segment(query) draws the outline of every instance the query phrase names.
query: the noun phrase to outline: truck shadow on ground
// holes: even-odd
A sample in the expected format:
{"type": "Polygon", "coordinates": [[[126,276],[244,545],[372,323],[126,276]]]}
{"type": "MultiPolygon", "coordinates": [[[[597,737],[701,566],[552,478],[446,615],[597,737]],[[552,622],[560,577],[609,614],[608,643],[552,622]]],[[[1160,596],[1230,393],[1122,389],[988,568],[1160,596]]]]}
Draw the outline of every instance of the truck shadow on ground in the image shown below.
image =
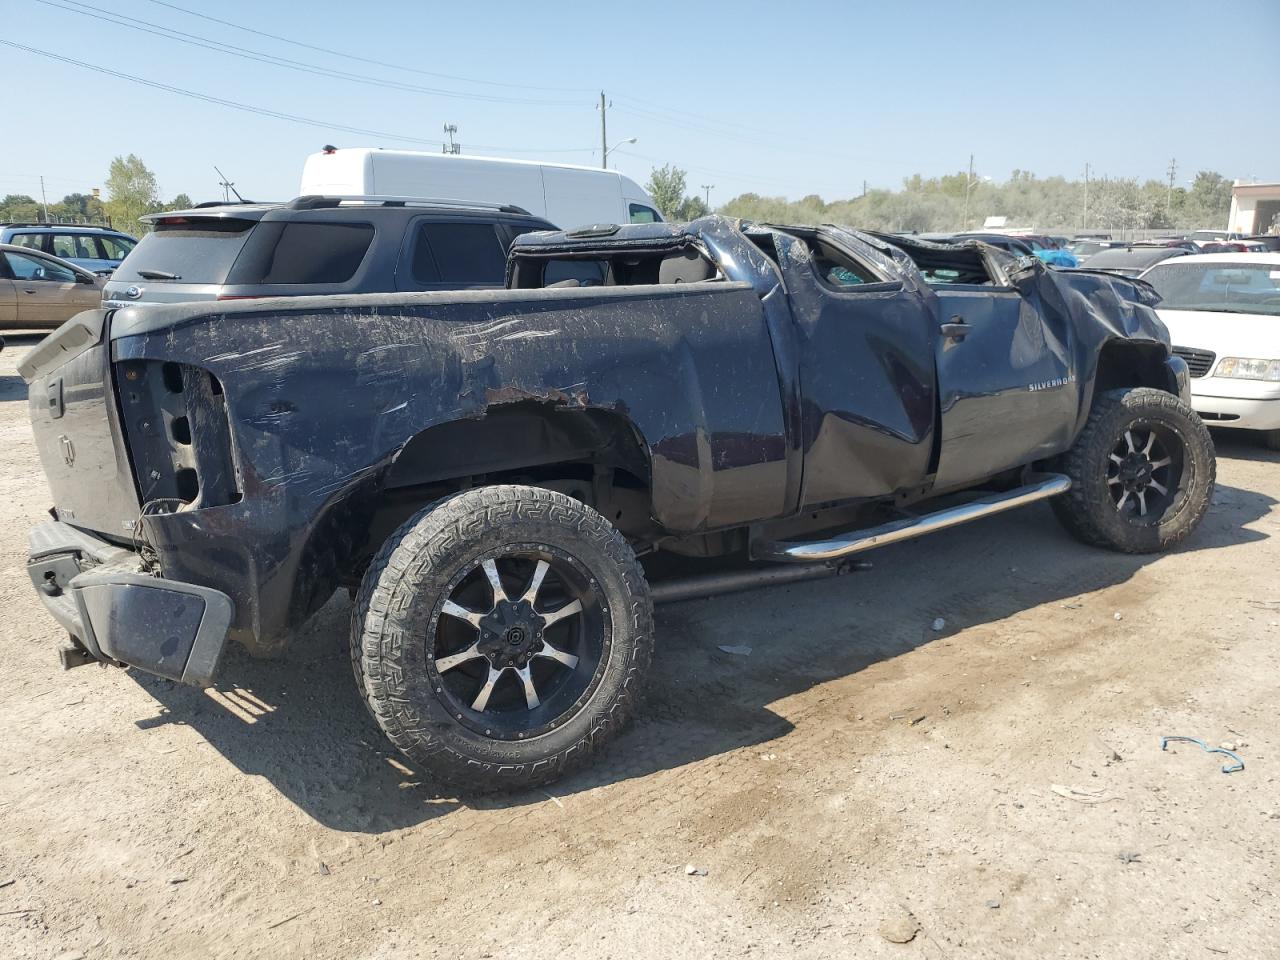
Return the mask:
{"type": "MultiPolygon", "coordinates": [[[[1128,581],[1154,558],[1121,555],[1080,546],[1063,533],[1044,504],[871,553],[872,569],[845,577],[659,607],[654,666],[638,720],[589,768],[555,784],[549,792],[564,795],[641,777],[779,738],[793,728],[768,705],[972,627],[1128,581]],[[723,653],[720,645],[752,647],[748,657],[723,653]],[[946,618],[943,632],[930,627],[935,617],[946,618]]],[[[226,657],[215,691],[200,691],[136,672],[131,675],[160,703],[160,714],[138,725],[188,724],[245,774],[262,776],[318,822],[336,830],[375,833],[419,824],[464,806],[476,809],[505,808],[548,799],[542,790],[480,798],[439,797],[428,780],[385,741],[356,694],[344,643],[350,606],[345,594],[335,597],[302,632],[283,662],[255,662],[235,649],[226,657]]],[[[1256,492],[1219,486],[1209,517],[1181,551],[1215,550],[1266,538],[1270,534],[1249,526],[1266,517],[1277,501],[1256,492]]],[[[1063,611],[1063,631],[1083,629],[1063,611]]],[[[857,690],[844,690],[855,713],[857,690]]]]}

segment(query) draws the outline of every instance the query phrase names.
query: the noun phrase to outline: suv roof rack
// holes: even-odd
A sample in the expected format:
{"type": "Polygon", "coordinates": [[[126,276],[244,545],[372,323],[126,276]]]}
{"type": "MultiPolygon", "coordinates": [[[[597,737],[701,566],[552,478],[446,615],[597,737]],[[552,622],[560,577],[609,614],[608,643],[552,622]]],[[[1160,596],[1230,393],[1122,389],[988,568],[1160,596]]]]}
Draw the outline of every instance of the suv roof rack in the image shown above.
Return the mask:
{"type": "Polygon", "coordinates": [[[450,207],[464,209],[490,210],[521,215],[532,216],[531,212],[517,205],[454,199],[399,196],[365,195],[304,195],[296,198],[285,205],[288,209],[301,210],[337,207],[345,204],[354,205],[399,207],[412,206],[437,207],[450,207]]]}
{"type": "Polygon", "coordinates": [[[83,229],[114,230],[114,228],[103,224],[58,223],[54,222],[27,221],[0,221],[0,227],[14,227],[25,228],[30,227],[56,229],[83,229]]]}

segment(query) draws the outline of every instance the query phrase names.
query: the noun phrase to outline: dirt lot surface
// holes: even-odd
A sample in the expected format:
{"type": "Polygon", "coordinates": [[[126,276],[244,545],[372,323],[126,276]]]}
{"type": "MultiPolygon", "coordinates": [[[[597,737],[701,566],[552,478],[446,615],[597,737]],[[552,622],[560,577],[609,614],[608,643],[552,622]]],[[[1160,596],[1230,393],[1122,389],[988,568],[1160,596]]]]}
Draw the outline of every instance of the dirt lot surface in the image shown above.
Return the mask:
{"type": "Polygon", "coordinates": [[[1280,958],[1280,575],[1280,457],[1246,440],[1221,439],[1218,493],[1205,525],[1180,552],[1137,559],[1088,549],[1069,540],[1043,505],[868,555],[874,568],[845,578],[665,607],[658,614],[659,649],[642,717],[592,770],[542,791],[479,801],[441,797],[385,744],[356,697],[343,647],[349,602],[335,597],[281,663],[230,656],[215,691],[199,691],[131,672],[93,667],[58,670],[59,631],[42,610],[24,573],[26,529],[50,506],[13,363],[35,338],[16,338],[0,356],[0,607],[0,825],[0,958],[529,958],[558,957],[1157,958],[1280,958]],[[1225,757],[1159,741],[1170,733],[1236,745],[1247,769],[1224,776],[1225,757]]]}

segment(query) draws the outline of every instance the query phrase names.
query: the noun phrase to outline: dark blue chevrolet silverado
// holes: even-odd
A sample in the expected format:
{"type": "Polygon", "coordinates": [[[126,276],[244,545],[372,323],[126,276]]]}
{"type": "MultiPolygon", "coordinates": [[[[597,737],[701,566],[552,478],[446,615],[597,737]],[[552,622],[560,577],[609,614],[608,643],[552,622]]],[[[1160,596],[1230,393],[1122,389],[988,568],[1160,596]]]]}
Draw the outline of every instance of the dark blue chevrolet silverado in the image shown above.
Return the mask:
{"type": "Polygon", "coordinates": [[[1100,273],[1055,271],[976,242],[937,244],[831,227],[779,227],[710,217],[685,225],[603,226],[520,237],[510,253],[506,290],[290,298],[86,312],[67,323],[23,358],[33,427],[54,500],[52,519],[31,531],[29,572],[48,609],[72,636],[63,662],[124,664],[188,683],[209,684],[229,639],[260,655],[281,654],[292,631],[342,587],[353,593],[352,662],[362,696],[390,740],[443,781],[476,789],[542,783],[588,757],[630,714],[653,649],[652,601],[836,571],[856,552],[1048,497],[1068,530],[1084,542],[1132,553],[1161,550],[1187,537],[1207,510],[1216,471],[1212,441],[1187,403],[1187,365],[1172,353],[1149,286],[1100,273]],[[637,557],[655,552],[751,558],[744,569],[649,587],[637,557]]]}

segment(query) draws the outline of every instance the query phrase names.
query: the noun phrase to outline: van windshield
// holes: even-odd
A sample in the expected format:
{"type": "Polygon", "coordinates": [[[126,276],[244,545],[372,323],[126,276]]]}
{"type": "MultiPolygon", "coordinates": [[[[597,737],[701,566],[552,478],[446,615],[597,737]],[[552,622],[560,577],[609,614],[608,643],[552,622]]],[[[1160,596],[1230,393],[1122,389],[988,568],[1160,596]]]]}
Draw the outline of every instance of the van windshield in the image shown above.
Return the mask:
{"type": "Polygon", "coordinates": [[[175,281],[184,283],[211,284],[223,283],[256,223],[252,220],[220,218],[184,218],[171,221],[160,221],[153,231],[144,236],[116,270],[112,281],[175,281]]]}

